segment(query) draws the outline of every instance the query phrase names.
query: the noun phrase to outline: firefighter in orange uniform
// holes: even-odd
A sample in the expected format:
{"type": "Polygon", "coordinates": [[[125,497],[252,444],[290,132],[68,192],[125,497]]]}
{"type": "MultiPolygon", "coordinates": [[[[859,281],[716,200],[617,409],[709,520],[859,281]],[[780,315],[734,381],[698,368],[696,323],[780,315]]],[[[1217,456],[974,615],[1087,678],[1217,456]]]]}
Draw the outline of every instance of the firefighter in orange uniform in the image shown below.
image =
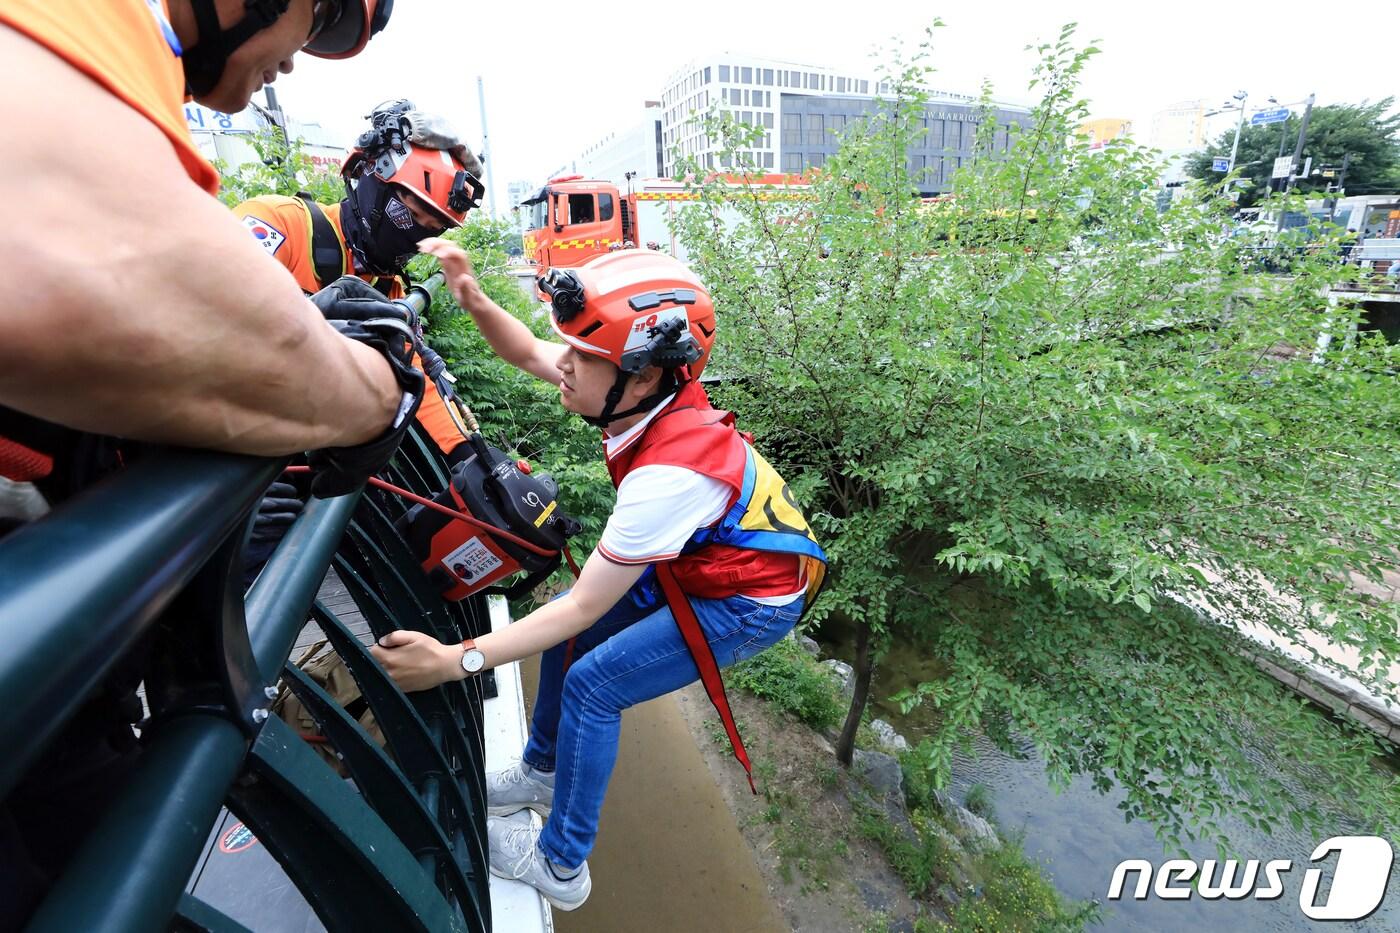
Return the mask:
{"type": "MultiPolygon", "coordinates": [[[[347,196],[334,205],[319,204],[304,192],[295,197],[264,195],[245,201],[233,210],[264,250],[288,269],[305,292],[312,293],[344,274],[358,275],[392,300],[405,296],[404,268],[417,252],[417,242],[460,225],[482,196],[481,164],[442,118],[415,110],[409,101],[382,103],[370,116],[372,128],[361,135],[342,168],[347,196]]],[[[451,463],[469,455],[462,427],[430,378],[416,419],[451,463]]],[[[413,365],[422,371],[424,363],[415,355],[413,365]]]]}
{"type": "MultiPolygon", "coordinates": [[[[3,0],[0,4],[0,81],[13,92],[0,96],[0,124],[7,127],[0,197],[13,221],[0,226],[0,254],[25,271],[26,284],[0,301],[0,534],[35,519],[95,481],[134,442],[159,442],[261,455],[334,449],[330,488],[355,487],[384,464],[402,435],[398,413],[417,404],[422,380],[398,349],[383,350],[329,323],[372,303],[374,316],[399,314],[396,307],[333,287],[313,304],[258,251],[215,196],[220,178],[192,140],[182,112],[187,98],[223,112],[240,111],[259,87],[292,70],[297,52],[344,59],[359,53],[389,19],[393,0],[3,0]]],[[[45,745],[4,750],[25,767],[17,782],[0,787],[0,933],[22,929],[138,759],[132,724],[143,715],[134,689],[144,670],[137,650],[112,660],[113,672],[45,745]]],[[[33,620],[5,618],[0,624],[7,637],[33,620]]]]}

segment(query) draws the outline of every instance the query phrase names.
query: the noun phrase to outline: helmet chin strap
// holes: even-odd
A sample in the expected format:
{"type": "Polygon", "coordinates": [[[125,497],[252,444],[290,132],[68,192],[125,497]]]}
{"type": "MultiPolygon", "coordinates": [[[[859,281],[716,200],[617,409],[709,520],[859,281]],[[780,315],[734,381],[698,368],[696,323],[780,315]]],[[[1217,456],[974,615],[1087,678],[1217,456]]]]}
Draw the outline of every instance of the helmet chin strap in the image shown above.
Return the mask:
{"type": "Polygon", "coordinates": [[[615,380],[606,397],[602,411],[597,416],[581,415],[584,421],[595,427],[604,428],[616,420],[649,411],[679,388],[680,383],[676,375],[676,370],[669,368],[663,369],[663,374],[656,391],[642,399],[633,407],[621,412],[615,411],[616,406],[621,401],[627,382],[632,375],[619,368],[615,380]]]}
{"type": "Polygon", "coordinates": [[[291,0],[244,0],[245,14],[235,25],[226,30],[220,25],[215,0],[190,0],[198,31],[198,43],[186,48],[181,56],[188,90],[195,98],[208,93],[218,85],[231,54],[258,32],[274,24],[287,10],[291,0]]]}

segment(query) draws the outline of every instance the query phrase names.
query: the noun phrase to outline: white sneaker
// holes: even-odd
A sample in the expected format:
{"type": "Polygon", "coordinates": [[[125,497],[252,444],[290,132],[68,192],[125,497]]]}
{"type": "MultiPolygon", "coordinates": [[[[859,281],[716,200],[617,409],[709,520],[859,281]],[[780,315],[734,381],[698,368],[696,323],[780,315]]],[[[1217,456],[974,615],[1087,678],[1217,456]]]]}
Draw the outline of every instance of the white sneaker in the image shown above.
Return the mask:
{"type": "Polygon", "coordinates": [[[491,873],[499,877],[520,881],[533,887],[553,906],[564,911],[570,911],[582,905],[591,893],[591,879],[586,861],[581,865],[577,874],[566,880],[559,880],[538,846],[538,839],[542,830],[529,824],[500,818],[488,818],[487,824],[491,873]]]}
{"type": "Polygon", "coordinates": [[[555,774],[536,771],[521,760],[502,770],[489,773],[485,776],[489,816],[504,816],[527,808],[539,813],[542,818],[547,817],[552,808],[555,774]]]}

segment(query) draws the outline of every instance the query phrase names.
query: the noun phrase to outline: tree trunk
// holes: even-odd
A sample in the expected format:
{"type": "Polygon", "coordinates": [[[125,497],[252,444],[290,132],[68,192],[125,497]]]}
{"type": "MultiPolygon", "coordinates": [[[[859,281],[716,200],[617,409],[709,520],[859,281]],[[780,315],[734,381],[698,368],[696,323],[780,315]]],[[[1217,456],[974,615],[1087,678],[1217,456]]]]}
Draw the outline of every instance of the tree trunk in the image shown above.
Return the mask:
{"type": "Polygon", "coordinates": [[[856,735],[868,697],[873,665],[873,661],[870,649],[870,623],[862,618],[858,630],[857,653],[854,666],[855,676],[853,696],[846,720],[837,742],[836,755],[838,762],[847,767],[852,763],[856,735]]]}

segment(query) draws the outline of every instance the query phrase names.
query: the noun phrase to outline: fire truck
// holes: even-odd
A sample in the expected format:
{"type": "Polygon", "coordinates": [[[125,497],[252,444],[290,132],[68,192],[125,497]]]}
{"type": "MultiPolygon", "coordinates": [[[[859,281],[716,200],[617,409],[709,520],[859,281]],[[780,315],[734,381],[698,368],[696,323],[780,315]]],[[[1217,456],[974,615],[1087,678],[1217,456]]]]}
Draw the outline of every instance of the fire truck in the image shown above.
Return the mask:
{"type": "MultiPolygon", "coordinates": [[[[684,251],[672,233],[670,222],[678,205],[699,200],[700,195],[684,181],[651,178],[624,192],[611,182],[571,175],[554,178],[518,206],[528,214],[523,244],[526,259],[536,265],[536,274],[542,275],[551,267],[576,267],[595,255],[622,248],[661,248],[677,258],[685,259],[684,251]]],[[[800,175],[766,174],[745,176],[720,176],[736,196],[799,200],[811,197],[809,183],[800,175]]]]}

